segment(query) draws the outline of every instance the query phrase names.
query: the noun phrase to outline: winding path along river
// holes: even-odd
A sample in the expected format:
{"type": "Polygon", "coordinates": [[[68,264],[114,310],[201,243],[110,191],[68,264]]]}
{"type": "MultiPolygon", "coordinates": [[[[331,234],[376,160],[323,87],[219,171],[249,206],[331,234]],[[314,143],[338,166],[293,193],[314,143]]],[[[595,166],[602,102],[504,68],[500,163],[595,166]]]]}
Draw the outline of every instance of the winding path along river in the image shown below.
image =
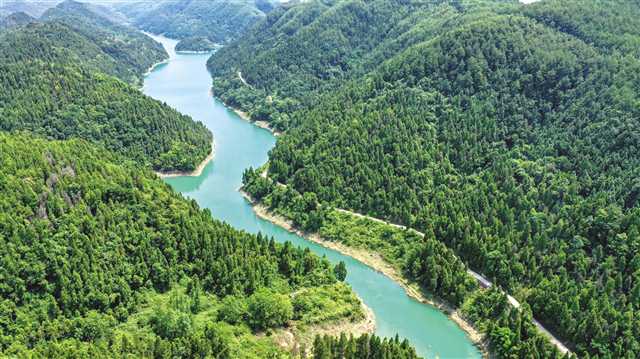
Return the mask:
{"type": "Polygon", "coordinates": [[[289,241],[296,245],[309,248],[318,255],[325,256],[332,262],[345,261],[348,271],[347,281],[375,314],[378,335],[390,337],[396,335],[409,339],[416,348],[419,354],[427,358],[480,358],[481,354],[462,330],[444,314],[435,308],[412,300],[397,283],[354,259],[306,240],[256,216],[250,205],[238,192],[243,170],[251,166],[258,167],[267,161],[268,151],[275,145],[275,138],[272,134],[241,119],[210,94],[211,79],[206,69],[207,54],[176,54],[173,49],[177,41],[153,36],[166,47],[171,56],[169,61],[155,67],[145,79],[143,92],[148,95],[169,105],[203,123],[213,132],[215,140],[215,158],[204,169],[200,176],[170,178],[166,180],[174,189],[197,201],[201,207],[210,208],[213,216],[238,228],[254,233],[261,232],[282,242],[289,241]]]}

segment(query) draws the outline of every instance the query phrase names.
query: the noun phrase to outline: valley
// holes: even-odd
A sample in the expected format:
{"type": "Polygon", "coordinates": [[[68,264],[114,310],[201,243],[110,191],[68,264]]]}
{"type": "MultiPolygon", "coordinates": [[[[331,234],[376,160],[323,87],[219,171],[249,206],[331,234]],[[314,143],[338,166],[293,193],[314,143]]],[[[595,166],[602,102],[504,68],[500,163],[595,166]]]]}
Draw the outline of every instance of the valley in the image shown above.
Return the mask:
{"type": "Polygon", "coordinates": [[[466,358],[635,359],[640,353],[640,5],[636,0],[247,0],[73,1],[6,0],[0,3],[0,356],[15,358],[417,359],[466,358]]]}
{"type": "MultiPolygon", "coordinates": [[[[209,208],[215,217],[230,224],[235,228],[274,237],[279,242],[289,241],[296,246],[309,249],[321,256],[326,256],[332,263],[345,262],[348,274],[346,281],[372,310],[376,320],[376,334],[387,337],[399,336],[409,339],[420,355],[428,357],[455,358],[480,358],[480,352],[460,328],[435,307],[424,305],[406,295],[402,287],[377,271],[349,257],[306,240],[298,235],[258,217],[251,206],[238,190],[242,184],[242,173],[246,168],[259,166],[266,161],[268,151],[275,143],[276,139],[271,133],[239,118],[236,114],[209,94],[210,81],[207,77],[206,61],[209,55],[172,53],[173,58],[167,63],[159,65],[146,79],[143,91],[150,96],[169,104],[181,112],[203,122],[215,135],[216,158],[208,164],[200,176],[171,178],[165,179],[174,189],[197,201],[203,208],[209,208]]],[[[156,36],[169,50],[175,46],[176,41],[156,36]]]]}

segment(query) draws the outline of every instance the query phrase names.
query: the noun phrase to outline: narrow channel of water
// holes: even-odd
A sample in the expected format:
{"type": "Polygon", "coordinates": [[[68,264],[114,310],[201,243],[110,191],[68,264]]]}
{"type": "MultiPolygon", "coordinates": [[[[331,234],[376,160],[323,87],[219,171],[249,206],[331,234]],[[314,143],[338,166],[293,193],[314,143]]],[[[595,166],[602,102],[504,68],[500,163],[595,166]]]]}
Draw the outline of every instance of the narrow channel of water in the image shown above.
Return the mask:
{"type": "Polygon", "coordinates": [[[254,233],[261,232],[281,242],[289,241],[298,246],[305,247],[335,263],[342,261],[346,263],[348,271],[347,281],[376,315],[377,335],[390,337],[396,335],[409,339],[416,348],[419,354],[427,358],[481,358],[480,353],[463,331],[445,315],[434,307],[422,304],[408,297],[402,288],[392,280],[354,259],[306,240],[256,216],[251,207],[238,191],[243,171],[250,166],[257,167],[267,162],[268,152],[275,144],[275,138],[268,131],[259,128],[241,119],[210,94],[211,79],[206,69],[207,54],[177,54],[173,51],[176,41],[154,36],[171,53],[171,58],[167,63],[159,65],[146,77],[143,92],[204,123],[214,133],[216,156],[199,177],[179,177],[166,180],[174,189],[195,200],[203,207],[210,208],[213,216],[238,228],[254,233]]]}

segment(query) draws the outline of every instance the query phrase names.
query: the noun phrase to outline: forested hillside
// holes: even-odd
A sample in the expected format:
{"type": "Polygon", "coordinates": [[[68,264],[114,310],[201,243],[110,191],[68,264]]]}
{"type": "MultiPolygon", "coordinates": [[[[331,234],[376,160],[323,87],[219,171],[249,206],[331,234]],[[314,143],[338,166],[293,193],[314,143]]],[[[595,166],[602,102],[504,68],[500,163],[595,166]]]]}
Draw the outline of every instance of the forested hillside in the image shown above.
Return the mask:
{"type": "Polygon", "coordinates": [[[124,81],[137,77],[134,69],[125,65],[101,49],[95,42],[63,24],[56,22],[34,22],[28,25],[2,35],[3,40],[0,46],[3,50],[0,55],[4,61],[14,63],[24,63],[36,61],[70,65],[79,65],[93,72],[99,72],[116,77],[124,81]]]}
{"type": "Polygon", "coordinates": [[[199,52],[207,52],[215,49],[220,45],[217,45],[206,37],[200,37],[197,36],[193,37],[189,37],[182,40],[176,45],[175,50],[179,52],[181,51],[184,52],[192,51],[199,52]]]}
{"type": "MultiPolygon", "coordinates": [[[[185,39],[185,43],[180,44],[181,50],[186,51],[202,51],[202,47],[191,47],[194,37],[205,38],[212,44],[223,44],[239,36],[275,7],[277,2],[272,0],[239,0],[235,1],[217,0],[202,1],[192,0],[167,0],[151,4],[147,2],[137,2],[121,5],[117,7],[119,11],[130,17],[135,25],[146,31],[164,35],[172,38],[185,39]]],[[[212,45],[205,50],[213,50],[212,45]]],[[[202,40],[199,44],[203,44],[202,40]]]]}
{"type": "Polygon", "coordinates": [[[111,57],[118,63],[118,67],[128,69],[133,72],[130,78],[122,78],[125,82],[140,83],[142,75],[153,65],[169,57],[162,45],[135,29],[119,24],[103,13],[95,12],[96,6],[82,3],[71,0],[67,0],[48,10],[42,15],[41,20],[48,22],[56,22],[64,24],[97,45],[103,52],[111,57]]]}
{"type": "Polygon", "coordinates": [[[243,358],[288,357],[290,353],[276,345],[275,339],[253,334],[288,326],[292,330],[298,326],[339,320],[354,321],[361,319],[360,303],[349,288],[338,282],[329,263],[308,251],[276,243],[271,239],[240,232],[212,219],[211,214],[174,192],[151,172],[107,151],[80,140],[48,141],[22,134],[0,134],[0,259],[3,264],[0,268],[0,354],[12,357],[192,357],[243,358]]]}
{"type": "Polygon", "coordinates": [[[291,127],[289,113],[300,108],[313,106],[319,94],[338,88],[344,81],[357,78],[372,70],[383,61],[412,45],[422,42],[461,23],[464,15],[469,18],[483,16],[490,4],[495,7],[504,3],[505,8],[509,8],[518,1],[478,0],[446,1],[418,1],[414,2],[375,0],[370,2],[354,1],[310,1],[288,8],[277,9],[239,40],[223,48],[209,60],[208,66],[213,75],[215,92],[229,104],[243,109],[255,118],[271,122],[272,126],[282,130],[291,127]],[[245,86],[237,77],[238,70],[252,87],[245,86]]]}
{"type": "Polygon", "coordinates": [[[36,23],[0,33],[0,126],[3,131],[30,130],[54,139],[83,138],[124,154],[142,164],[146,164],[158,170],[193,170],[211,151],[211,133],[202,125],[166,106],[141,94],[137,89],[111,76],[126,77],[136,72],[110,56],[88,38],[62,24],[53,23],[36,23]]]}
{"type": "MultiPolygon", "coordinates": [[[[579,357],[630,358],[640,355],[640,182],[640,140],[639,53],[640,5],[635,1],[545,1],[525,6],[496,1],[366,2],[346,0],[333,2],[312,2],[272,13],[245,38],[216,53],[208,63],[214,76],[214,92],[228,103],[250,112],[254,119],[266,120],[279,129],[289,129],[270,154],[269,177],[324,205],[348,209],[413,227],[446,244],[470,267],[485,274],[531,307],[533,315],[569,344],[579,357]],[[239,70],[250,86],[236,79],[239,70]]],[[[502,330],[490,336],[494,349],[507,346],[518,334],[502,330]]],[[[483,325],[489,333],[495,327],[490,320],[483,325]]],[[[472,317],[479,315],[474,309],[466,311],[472,317]]],[[[504,321],[496,316],[493,324],[504,321]]]]}
{"type": "MultiPolygon", "coordinates": [[[[203,125],[144,95],[134,88],[147,65],[159,60],[156,44],[118,23],[118,16],[102,8],[68,1],[46,12],[41,23],[24,14],[10,15],[0,36],[0,213],[0,356],[24,358],[306,358],[310,354],[323,358],[418,358],[407,341],[383,339],[371,334],[373,320],[349,286],[343,283],[347,273],[343,262],[335,266],[306,249],[276,243],[273,239],[241,232],[213,219],[209,210],[201,210],[195,202],[178,195],[150,170],[191,170],[210,152],[212,137],[203,125]],[[343,329],[353,336],[327,337],[313,337],[317,333],[340,334],[343,329]]],[[[270,4],[265,1],[258,4],[265,11],[270,4]]]]}

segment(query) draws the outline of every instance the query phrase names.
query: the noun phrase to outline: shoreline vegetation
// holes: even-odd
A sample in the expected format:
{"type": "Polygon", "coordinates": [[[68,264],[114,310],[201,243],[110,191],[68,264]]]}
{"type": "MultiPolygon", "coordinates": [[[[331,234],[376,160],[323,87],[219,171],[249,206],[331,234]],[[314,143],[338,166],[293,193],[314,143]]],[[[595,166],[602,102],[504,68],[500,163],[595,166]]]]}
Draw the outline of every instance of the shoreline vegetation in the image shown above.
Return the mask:
{"type": "MultiPolygon", "coordinates": [[[[161,65],[166,64],[170,61],[170,57],[162,61],[156,63],[149,67],[149,68],[143,75],[142,73],[143,78],[146,77],[152,73],[156,68],[157,67],[161,65]]],[[[143,83],[141,86],[142,87],[143,83]]]]}
{"type": "Polygon", "coordinates": [[[267,207],[254,200],[250,195],[240,188],[239,190],[242,195],[252,206],[256,215],[306,239],[330,249],[334,250],[351,257],[359,261],[391,279],[403,288],[406,294],[413,299],[419,302],[433,306],[445,314],[464,331],[472,342],[480,351],[484,358],[488,358],[489,354],[488,347],[484,335],[462,316],[460,309],[456,310],[443,300],[428,295],[414,283],[412,283],[405,278],[389,263],[382,258],[379,254],[366,250],[352,247],[339,243],[323,239],[318,233],[306,233],[297,228],[291,221],[281,216],[271,212],[267,207]]]}
{"type": "Polygon", "coordinates": [[[215,157],[215,142],[212,142],[211,146],[211,150],[209,154],[194,170],[189,172],[185,171],[172,171],[166,172],[158,171],[154,171],[157,176],[162,179],[166,178],[181,177],[197,177],[201,175],[204,169],[215,157]]]}
{"type": "Polygon", "coordinates": [[[159,36],[165,36],[162,34],[153,34],[145,31],[141,31],[144,35],[161,44],[165,50],[166,54],[167,54],[167,58],[152,65],[148,68],[146,72],[142,74],[143,81],[142,82],[140,86],[141,89],[144,85],[144,78],[145,78],[151,74],[158,66],[169,63],[170,59],[172,58],[170,49],[167,48],[160,42],[154,37],[159,36]]]}
{"type": "Polygon", "coordinates": [[[294,326],[275,330],[273,335],[275,343],[280,347],[286,350],[297,352],[304,348],[305,350],[305,357],[310,357],[312,353],[313,342],[316,336],[330,335],[334,336],[338,333],[348,333],[355,337],[359,337],[364,334],[374,334],[376,328],[375,315],[359,296],[354,292],[360,302],[362,312],[364,316],[361,320],[353,322],[346,319],[337,320],[325,323],[318,323],[300,327],[294,326]]]}
{"type": "Polygon", "coordinates": [[[271,127],[267,121],[255,120],[251,119],[251,117],[248,113],[243,111],[240,109],[230,105],[214,94],[212,87],[209,94],[223,103],[224,106],[231,110],[242,119],[256,126],[267,130],[277,137],[282,135],[282,132],[275,129],[271,127]]]}

